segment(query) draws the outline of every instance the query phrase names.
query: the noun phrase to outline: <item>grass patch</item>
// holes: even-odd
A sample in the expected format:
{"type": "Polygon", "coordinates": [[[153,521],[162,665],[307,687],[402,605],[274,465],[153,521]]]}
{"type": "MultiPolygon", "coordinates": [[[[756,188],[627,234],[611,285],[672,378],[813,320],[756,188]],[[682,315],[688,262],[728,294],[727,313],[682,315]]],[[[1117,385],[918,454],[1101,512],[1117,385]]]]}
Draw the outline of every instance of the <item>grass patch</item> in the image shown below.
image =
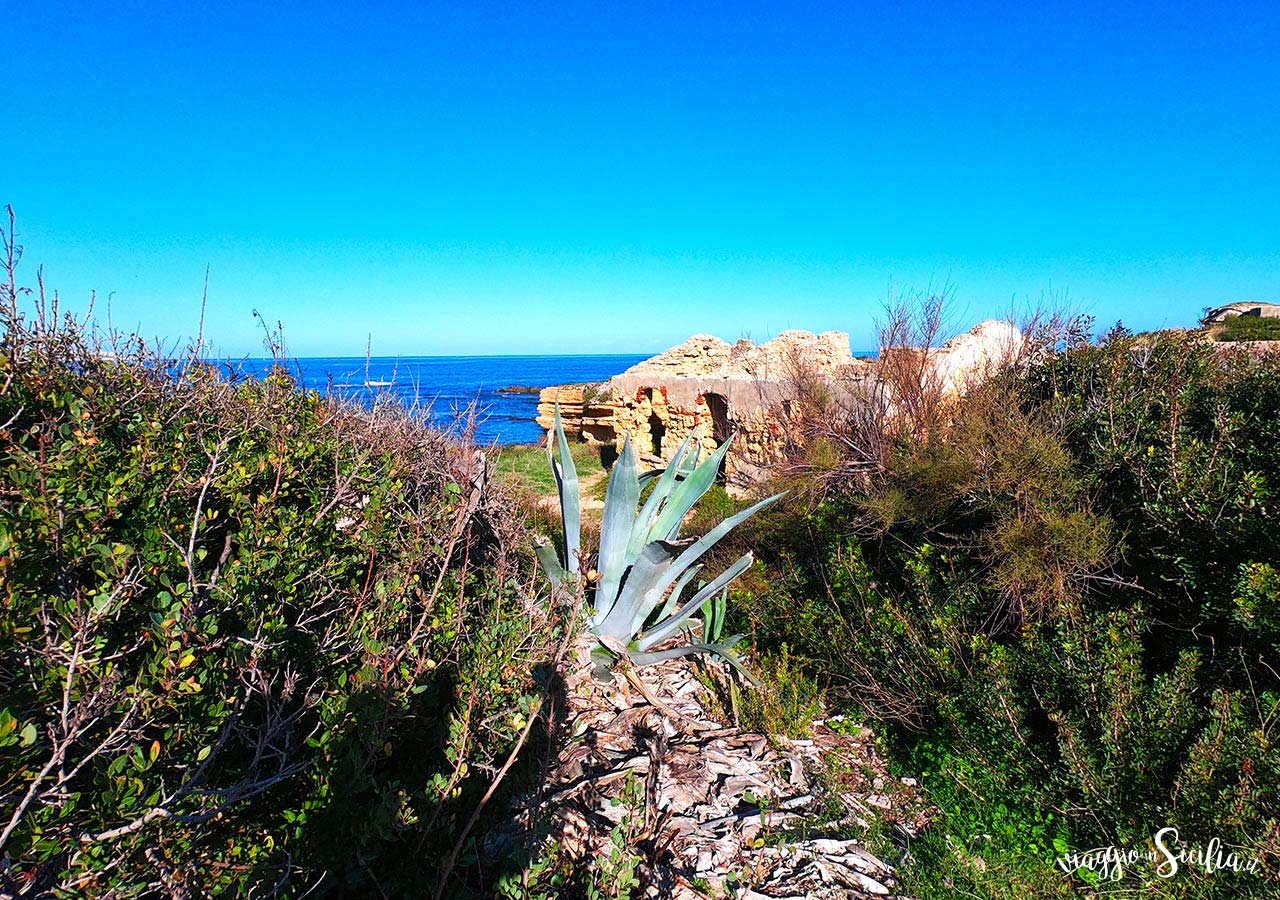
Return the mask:
{"type": "Polygon", "coordinates": [[[1280,318],[1266,318],[1255,316],[1235,316],[1207,329],[1213,339],[1220,342],[1243,341],[1280,341],[1280,318]]]}
{"type": "MultiPolygon", "coordinates": [[[[509,484],[525,489],[537,496],[555,494],[557,489],[547,456],[545,448],[532,445],[509,445],[498,448],[497,469],[500,478],[509,484]]],[[[584,443],[571,444],[571,455],[581,480],[605,471],[598,448],[584,443]]]]}
{"type": "Polygon", "coordinates": [[[906,768],[919,774],[924,789],[941,814],[938,821],[910,844],[911,863],[900,868],[905,892],[925,900],[963,896],[1015,900],[1027,897],[1076,897],[1074,885],[1055,864],[1055,858],[1070,849],[1070,832],[1064,820],[1003,785],[988,771],[950,750],[945,742],[937,744],[926,741],[918,746],[906,768]]]}

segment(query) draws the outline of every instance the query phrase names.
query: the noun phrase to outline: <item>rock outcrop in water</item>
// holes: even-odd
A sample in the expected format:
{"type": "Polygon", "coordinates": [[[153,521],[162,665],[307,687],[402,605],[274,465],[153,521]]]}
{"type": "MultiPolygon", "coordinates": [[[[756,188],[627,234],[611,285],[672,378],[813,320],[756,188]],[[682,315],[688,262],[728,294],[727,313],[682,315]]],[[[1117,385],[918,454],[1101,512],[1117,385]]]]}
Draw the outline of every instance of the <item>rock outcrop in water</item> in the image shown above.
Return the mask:
{"type": "MultiPolygon", "coordinates": [[[[568,434],[588,443],[619,451],[629,435],[643,463],[652,466],[664,465],[687,436],[694,435],[705,458],[733,434],[738,435],[725,463],[725,482],[732,488],[743,488],[757,481],[767,467],[781,460],[792,432],[788,427],[794,404],[815,387],[840,404],[865,402],[878,382],[875,361],[853,357],[847,333],[788,331],[760,345],[744,339],[732,344],[710,335],[697,335],[599,385],[570,385],[545,388],[540,395],[538,424],[551,430],[557,402],[568,434]]],[[[1014,325],[989,320],[940,347],[927,351],[932,373],[944,394],[962,394],[975,378],[980,379],[1020,351],[1024,337],[1014,325]]]]}

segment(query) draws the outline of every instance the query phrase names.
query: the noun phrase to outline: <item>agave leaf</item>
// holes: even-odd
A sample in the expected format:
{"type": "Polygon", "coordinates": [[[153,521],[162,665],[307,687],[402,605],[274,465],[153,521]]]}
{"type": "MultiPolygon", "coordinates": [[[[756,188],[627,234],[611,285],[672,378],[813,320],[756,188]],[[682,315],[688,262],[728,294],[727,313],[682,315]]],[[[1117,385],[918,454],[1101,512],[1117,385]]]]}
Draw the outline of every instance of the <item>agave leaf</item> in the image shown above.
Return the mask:
{"type": "Polygon", "coordinates": [[[687,568],[693,564],[732,529],[755,513],[784,496],[784,492],[764,499],[726,519],[701,538],[689,545],[668,570],[664,581],[659,587],[659,592],[664,594],[667,589],[687,568]]]}
{"type": "Polygon", "coordinates": [[[638,479],[640,487],[643,488],[650,481],[663,475],[667,471],[666,467],[662,469],[651,469],[639,474],[638,479]]]}
{"type": "Polygon", "coordinates": [[[704,653],[718,657],[728,663],[746,679],[754,685],[759,686],[761,682],[743,666],[733,647],[742,639],[743,635],[737,635],[722,643],[692,643],[654,652],[629,652],[628,657],[634,665],[641,666],[681,657],[704,653]]]}
{"type": "Polygon", "coordinates": [[[712,485],[718,473],[721,462],[728,451],[733,439],[730,437],[710,456],[672,490],[669,500],[663,507],[654,527],[655,535],[670,540],[675,539],[686,515],[712,485]]]}
{"type": "MultiPolygon", "coordinates": [[[[627,627],[629,637],[639,635],[645,624],[650,620],[658,606],[663,603],[665,588],[657,589],[649,587],[645,592],[639,603],[635,605],[634,613],[627,627]]],[[[655,542],[664,543],[671,547],[669,542],[655,542]]],[[[658,621],[663,620],[660,615],[658,621]]]]}
{"type": "Polygon", "coordinates": [[[560,582],[567,583],[574,580],[574,576],[562,566],[554,546],[547,544],[540,544],[535,546],[535,552],[544,571],[553,582],[560,582]]]}
{"type": "Polygon", "coordinates": [[[746,636],[742,634],[736,634],[723,641],[710,641],[709,646],[709,652],[717,656],[730,665],[750,683],[758,688],[763,686],[763,682],[747,669],[741,662],[736,652],[736,647],[746,636]]]}
{"type": "MultiPolygon", "coordinates": [[[[660,477],[667,472],[667,468],[649,469],[639,475],[640,484],[642,488],[650,481],[660,477]]],[[[688,476],[691,473],[693,466],[688,467],[680,466],[676,473],[676,478],[680,479],[688,476]]],[[[685,440],[691,440],[690,437],[685,440]]]]}
{"type": "Polygon", "coordinates": [[[727,607],[727,588],[706,606],[703,615],[703,637],[705,641],[713,643],[719,639],[723,631],[727,607]]]}
{"type": "Polygon", "coordinates": [[[557,483],[560,497],[565,544],[565,568],[572,574],[576,575],[580,569],[581,528],[579,490],[579,483],[576,469],[563,428],[558,401],[555,405],[555,427],[560,459],[558,466],[550,441],[548,444],[548,455],[557,483]]]}
{"type": "Polygon", "coordinates": [[[694,594],[692,598],[674,614],[661,622],[639,639],[638,648],[642,651],[646,651],[656,644],[676,633],[681,624],[721,591],[731,582],[749,568],[753,561],[753,555],[749,552],[741,557],[730,567],[694,594]]]}
{"type": "Polygon", "coordinates": [[[693,439],[691,434],[681,444],[674,454],[671,462],[663,472],[637,518],[626,552],[626,565],[632,565],[652,538],[658,516],[680,473],[681,463],[688,451],[693,439]]]}
{"type": "Polygon", "coordinates": [[[633,532],[639,496],[638,461],[628,435],[622,452],[610,475],[603,513],[597,567],[602,575],[596,587],[594,604],[597,612],[606,615],[613,606],[624,571],[625,554],[633,532]]]}
{"type": "MultiPolygon", "coordinates": [[[[595,634],[616,637],[626,642],[630,641],[634,634],[630,624],[657,584],[663,582],[667,571],[681,548],[667,542],[655,541],[646,546],[640,557],[631,569],[624,582],[611,609],[602,613],[598,609],[592,619],[592,630],[595,634]]],[[[663,596],[660,590],[656,596],[663,596]]]]}
{"type": "Polygon", "coordinates": [[[687,585],[703,568],[702,564],[698,564],[689,568],[681,577],[671,592],[659,615],[659,622],[672,614],[677,608],[681,594],[687,585]]]}

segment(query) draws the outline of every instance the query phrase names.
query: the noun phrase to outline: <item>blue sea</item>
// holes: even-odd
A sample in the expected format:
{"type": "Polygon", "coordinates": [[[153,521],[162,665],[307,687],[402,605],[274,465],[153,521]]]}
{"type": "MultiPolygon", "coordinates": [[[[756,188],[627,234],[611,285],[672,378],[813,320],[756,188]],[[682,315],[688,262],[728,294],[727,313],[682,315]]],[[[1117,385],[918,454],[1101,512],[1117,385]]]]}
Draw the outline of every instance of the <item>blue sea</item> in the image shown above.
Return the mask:
{"type": "MultiPolygon", "coordinates": [[[[305,387],[371,403],[376,394],[393,396],[408,406],[419,404],[436,425],[443,428],[455,427],[460,413],[475,400],[481,409],[477,435],[478,443],[534,443],[544,434],[535,422],[538,395],[499,392],[506,387],[543,387],[562,384],[603,381],[648,358],[648,354],[618,355],[395,357],[359,358],[304,358],[291,361],[290,368],[300,375],[305,387]],[[388,383],[369,386],[373,382],[388,383]]],[[[238,366],[246,374],[261,374],[271,367],[270,359],[247,359],[238,366]]]]}

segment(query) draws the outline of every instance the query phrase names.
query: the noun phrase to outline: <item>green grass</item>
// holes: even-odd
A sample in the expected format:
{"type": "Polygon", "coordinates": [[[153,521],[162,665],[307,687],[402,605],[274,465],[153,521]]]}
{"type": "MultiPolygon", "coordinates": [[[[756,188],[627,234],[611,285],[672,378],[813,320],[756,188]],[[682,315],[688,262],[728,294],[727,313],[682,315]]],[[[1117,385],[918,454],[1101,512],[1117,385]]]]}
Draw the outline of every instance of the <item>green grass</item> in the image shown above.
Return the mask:
{"type": "Polygon", "coordinates": [[[1213,338],[1218,341],[1280,341],[1280,318],[1264,318],[1256,316],[1235,316],[1218,325],[1210,326],[1209,331],[1213,338]]]}
{"type": "MultiPolygon", "coordinates": [[[[529,445],[510,445],[499,448],[497,459],[497,470],[500,478],[509,483],[524,488],[538,496],[556,494],[557,488],[548,461],[545,448],[529,445]]],[[[582,443],[571,444],[571,453],[580,480],[604,471],[598,448],[582,443]]]]}
{"type": "Polygon", "coordinates": [[[925,741],[903,769],[919,778],[929,800],[938,807],[939,818],[910,845],[912,862],[900,869],[904,891],[923,900],[942,900],[956,896],[979,897],[988,900],[1019,900],[1029,897],[1044,898],[1077,896],[1072,883],[1055,864],[1055,857],[1069,850],[1070,836],[1065,821],[1014,790],[998,784],[998,779],[961,755],[950,752],[945,744],[931,744],[925,741]]]}

